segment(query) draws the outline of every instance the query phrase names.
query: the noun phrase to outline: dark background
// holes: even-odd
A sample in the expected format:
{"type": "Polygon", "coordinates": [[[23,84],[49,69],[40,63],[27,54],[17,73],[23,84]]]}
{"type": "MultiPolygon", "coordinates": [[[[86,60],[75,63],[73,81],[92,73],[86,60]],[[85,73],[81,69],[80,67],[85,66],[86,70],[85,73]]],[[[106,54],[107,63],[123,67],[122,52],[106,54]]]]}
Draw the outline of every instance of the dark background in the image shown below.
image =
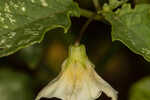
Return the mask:
{"type": "MultiPolygon", "coordinates": [[[[80,18],[71,18],[72,22],[72,26],[68,33],[64,34],[62,29],[57,29],[47,32],[47,33],[42,43],[34,45],[30,47],[21,50],[14,54],[7,57],[0,58],[0,73],[1,83],[4,79],[11,83],[15,77],[10,77],[6,75],[11,73],[7,70],[10,69],[21,79],[20,74],[22,73],[27,76],[29,80],[25,80],[29,84],[25,84],[20,83],[23,87],[26,85],[31,95],[26,95],[32,98],[29,100],[33,100],[42,87],[44,86],[51,80],[57,76],[61,68],[61,64],[63,60],[67,57],[68,46],[74,43],[75,39],[79,36],[79,33],[82,27],[87,20],[87,18],[82,17],[80,18]],[[1,76],[1,72],[4,72],[5,74],[1,76]],[[3,71],[2,69],[7,69],[3,71]]],[[[118,97],[119,95],[119,100],[128,100],[129,92],[131,86],[136,82],[142,78],[149,75],[150,71],[150,63],[144,60],[144,58],[136,54],[131,51],[124,45],[120,41],[111,42],[111,26],[107,23],[102,22],[98,21],[92,21],[89,25],[85,32],[83,37],[81,43],[85,45],[87,49],[87,53],[91,61],[95,64],[97,73],[101,76],[109,83],[119,92],[118,97]]],[[[81,8],[90,9],[88,10],[94,11],[93,7],[92,0],[76,0],[79,4],[81,8]]],[[[103,96],[96,100],[111,100],[104,94],[101,95],[103,96]]],[[[24,89],[18,89],[17,92],[23,93],[24,89]]],[[[53,99],[41,99],[44,100],[60,100],[53,97],[53,99]]],[[[5,84],[0,84],[0,87],[5,87],[5,84]]],[[[10,94],[6,95],[11,97],[10,94]]],[[[10,100],[15,100],[14,98],[10,100]]],[[[106,0],[101,0],[104,1],[106,0]]],[[[30,99],[25,99],[28,100],[30,99]]]]}

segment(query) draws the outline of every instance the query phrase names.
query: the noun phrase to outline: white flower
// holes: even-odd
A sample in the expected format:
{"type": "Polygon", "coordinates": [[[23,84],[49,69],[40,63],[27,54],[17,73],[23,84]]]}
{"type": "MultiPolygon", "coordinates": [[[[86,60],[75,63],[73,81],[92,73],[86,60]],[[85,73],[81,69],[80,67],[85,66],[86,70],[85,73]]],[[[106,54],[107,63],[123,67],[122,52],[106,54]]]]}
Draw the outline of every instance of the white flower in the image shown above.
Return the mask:
{"type": "Polygon", "coordinates": [[[62,70],[58,77],[48,84],[38,95],[36,99],[36,100],[40,100],[40,98],[52,98],[54,97],[59,98],[63,100],[94,100],[100,96],[103,91],[107,96],[112,98],[112,100],[117,100],[117,92],[105,81],[96,73],[94,69],[94,65],[91,63],[86,55],[86,51],[84,45],[79,45],[81,46],[71,46],[69,50],[69,56],[64,62],[62,65],[62,70]]]}

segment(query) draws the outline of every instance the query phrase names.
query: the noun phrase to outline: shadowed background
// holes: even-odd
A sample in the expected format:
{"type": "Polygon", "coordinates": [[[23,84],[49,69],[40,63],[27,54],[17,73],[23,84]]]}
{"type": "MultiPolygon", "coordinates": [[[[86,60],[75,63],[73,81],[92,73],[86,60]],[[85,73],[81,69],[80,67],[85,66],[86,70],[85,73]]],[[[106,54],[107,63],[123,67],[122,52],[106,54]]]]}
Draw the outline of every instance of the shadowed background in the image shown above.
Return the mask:
{"type": "MultiPolygon", "coordinates": [[[[79,36],[80,29],[87,20],[86,18],[82,17],[80,18],[72,18],[72,26],[68,33],[64,34],[62,29],[57,29],[47,32],[47,33],[42,43],[31,46],[27,48],[23,49],[16,53],[7,57],[0,58],[0,98],[4,98],[1,100],[33,100],[42,87],[44,87],[49,81],[53,79],[57,76],[61,69],[61,64],[67,56],[68,46],[74,43],[75,39],[79,36]]],[[[81,42],[86,46],[88,55],[90,60],[95,64],[97,73],[100,75],[118,91],[119,100],[128,100],[129,95],[129,91],[132,85],[139,80],[144,77],[149,75],[150,71],[150,63],[146,62],[141,56],[137,55],[132,52],[124,45],[118,41],[112,42],[111,39],[111,26],[107,23],[100,22],[96,21],[92,21],[92,22],[88,27],[83,37],[81,42]]],[[[93,6],[91,0],[75,0],[80,3],[80,7],[95,11],[93,6]]],[[[102,96],[96,100],[110,100],[105,94],[101,94],[102,96]]],[[[44,98],[40,100],[60,100],[56,98],[48,99],[44,99],[44,98]]],[[[102,0],[102,2],[106,0],[102,0]]],[[[139,1],[135,1],[138,3],[139,1]]]]}

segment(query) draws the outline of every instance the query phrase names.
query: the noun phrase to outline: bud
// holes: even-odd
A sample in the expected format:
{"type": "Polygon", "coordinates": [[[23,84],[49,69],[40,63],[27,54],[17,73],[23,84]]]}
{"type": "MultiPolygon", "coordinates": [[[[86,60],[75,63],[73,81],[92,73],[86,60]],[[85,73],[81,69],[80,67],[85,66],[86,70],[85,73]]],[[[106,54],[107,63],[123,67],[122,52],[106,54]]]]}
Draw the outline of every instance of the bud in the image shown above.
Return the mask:
{"type": "Polygon", "coordinates": [[[70,46],[69,51],[69,55],[67,59],[63,62],[62,66],[62,70],[58,77],[49,83],[38,95],[36,99],[36,100],[40,100],[40,98],[52,98],[54,97],[59,98],[63,100],[94,100],[98,98],[101,94],[103,91],[107,96],[112,98],[112,100],[117,100],[117,91],[115,90],[105,81],[95,72],[94,67],[94,66],[88,58],[86,54],[86,51],[84,45],[79,45],[81,46],[70,46]]]}

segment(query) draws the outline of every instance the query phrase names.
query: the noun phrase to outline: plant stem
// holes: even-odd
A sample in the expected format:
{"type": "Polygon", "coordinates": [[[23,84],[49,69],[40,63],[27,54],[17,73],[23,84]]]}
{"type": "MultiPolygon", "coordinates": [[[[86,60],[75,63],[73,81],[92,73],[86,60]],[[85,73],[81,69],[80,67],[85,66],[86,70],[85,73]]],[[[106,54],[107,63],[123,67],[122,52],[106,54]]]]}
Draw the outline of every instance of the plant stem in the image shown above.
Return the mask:
{"type": "Polygon", "coordinates": [[[105,20],[104,19],[102,15],[100,15],[96,14],[96,16],[94,12],[84,9],[80,8],[80,12],[81,16],[83,16],[87,18],[91,18],[94,14],[95,15],[93,19],[99,21],[105,20]]]}
{"type": "Polygon", "coordinates": [[[81,16],[83,16],[87,18],[89,18],[85,24],[83,26],[80,31],[79,36],[75,42],[75,45],[79,45],[83,35],[85,32],[89,24],[94,20],[101,21],[105,21],[102,15],[99,15],[91,11],[80,8],[80,12],[81,16]]]}
{"type": "Polygon", "coordinates": [[[100,13],[101,7],[99,3],[99,0],[92,0],[95,7],[98,14],[100,13]]]}
{"type": "Polygon", "coordinates": [[[86,22],[83,26],[80,31],[79,36],[75,42],[75,45],[79,45],[83,35],[85,32],[88,26],[93,20],[97,14],[92,13],[94,14],[92,15],[91,16],[86,22]]]}

